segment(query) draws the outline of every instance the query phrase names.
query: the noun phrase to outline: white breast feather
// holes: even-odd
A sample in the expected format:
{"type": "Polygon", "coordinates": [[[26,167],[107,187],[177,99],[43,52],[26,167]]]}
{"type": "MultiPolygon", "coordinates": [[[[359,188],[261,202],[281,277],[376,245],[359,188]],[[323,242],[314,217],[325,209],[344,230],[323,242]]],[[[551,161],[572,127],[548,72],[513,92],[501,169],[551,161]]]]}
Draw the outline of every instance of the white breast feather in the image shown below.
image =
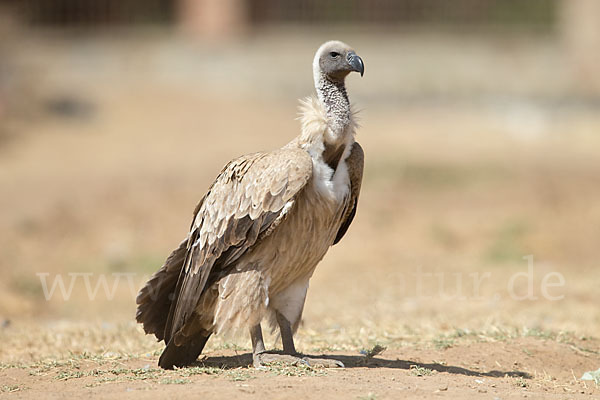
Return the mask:
{"type": "Polygon", "coordinates": [[[301,145],[311,156],[313,160],[313,180],[317,193],[336,202],[341,202],[349,193],[350,185],[347,167],[345,162],[351,151],[354,140],[354,133],[355,125],[353,121],[343,134],[333,134],[327,122],[327,118],[322,105],[314,96],[301,101],[301,113],[300,118],[302,126],[302,132],[300,137],[301,145]],[[325,148],[324,141],[332,142],[340,137],[344,138],[346,147],[335,172],[324,161],[322,157],[325,148]]]}
{"type": "Polygon", "coordinates": [[[349,176],[345,161],[341,159],[335,172],[320,158],[318,159],[313,159],[313,179],[316,190],[322,196],[339,203],[349,194],[349,176]]]}

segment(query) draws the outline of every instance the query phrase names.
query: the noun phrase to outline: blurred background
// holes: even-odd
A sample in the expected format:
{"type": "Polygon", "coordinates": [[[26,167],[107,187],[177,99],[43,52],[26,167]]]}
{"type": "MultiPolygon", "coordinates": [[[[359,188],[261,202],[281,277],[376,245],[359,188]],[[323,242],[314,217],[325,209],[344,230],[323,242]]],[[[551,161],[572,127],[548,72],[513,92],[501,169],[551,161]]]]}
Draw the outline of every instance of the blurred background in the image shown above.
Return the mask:
{"type": "Polygon", "coordinates": [[[133,321],[136,291],[186,234],[194,207],[226,161],[241,154],[280,147],[299,133],[297,99],[313,93],[311,60],[320,43],[333,38],[348,42],[366,62],[365,77],[350,76],[347,85],[362,125],[357,138],[366,151],[365,175],[358,215],[344,241],[333,248],[316,271],[306,305],[304,338],[318,332],[353,332],[392,339],[459,330],[537,329],[592,334],[600,329],[598,308],[600,215],[600,2],[593,0],[363,0],[0,0],[0,317],[5,326],[23,321],[133,321]],[[543,291],[544,278],[558,272],[565,282],[543,291]],[[48,301],[43,284],[57,285],[63,279],[66,298],[58,287],[48,301]],[[530,255],[536,260],[530,274],[525,256],[530,255]]]}

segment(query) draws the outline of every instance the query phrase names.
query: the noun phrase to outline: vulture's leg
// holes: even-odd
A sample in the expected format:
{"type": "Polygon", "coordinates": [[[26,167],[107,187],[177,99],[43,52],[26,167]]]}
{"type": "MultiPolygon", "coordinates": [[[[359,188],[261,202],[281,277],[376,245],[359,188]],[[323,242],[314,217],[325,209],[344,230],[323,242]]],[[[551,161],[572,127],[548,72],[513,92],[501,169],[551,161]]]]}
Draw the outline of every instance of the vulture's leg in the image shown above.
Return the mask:
{"type": "Polygon", "coordinates": [[[294,343],[293,336],[293,332],[291,324],[289,320],[284,316],[280,312],[276,311],[276,316],[277,322],[280,328],[280,333],[282,341],[283,347],[283,353],[289,355],[295,355],[297,354],[294,343]]]}
{"type": "MultiPolygon", "coordinates": [[[[280,330],[283,347],[283,354],[301,356],[296,351],[293,339],[293,331],[291,323],[287,319],[286,317],[279,312],[276,312],[276,317],[280,330]]],[[[301,359],[310,366],[315,366],[331,368],[339,367],[343,368],[344,364],[340,361],[333,359],[327,359],[305,356],[301,359]]]]}
{"type": "MultiPolygon", "coordinates": [[[[283,354],[288,355],[299,355],[296,351],[293,339],[293,331],[292,326],[285,316],[278,312],[276,312],[276,317],[280,330],[283,347],[283,354]]],[[[344,364],[340,361],[333,359],[316,358],[314,357],[305,356],[301,359],[310,366],[316,366],[329,368],[344,367],[344,364]]]]}
{"type": "Polygon", "coordinates": [[[305,356],[303,357],[296,352],[293,340],[293,331],[290,322],[281,314],[277,311],[276,316],[280,328],[282,340],[284,348],[283,353],[272,353],[266,352],[265,348],[260,323],[250,329],[253,351],[253,367],[258,368],[270,363],[282,363],[292,365],[301,365],[301,364],[318,367],[328,367],[326,368],[344,367],[343,363],[334,359],[317,358],[305,356]]]}
{"type": "Polygon", "coordinates": [[[250,328],[250,333],[252,345],[253,365],[254,367],[258,367],[262,365],[262,364],[259,356],[265,352],[264,339],[263,341],[262,331],[260,323],[250,328]]]}
{"type": "Polygon", "coordinates": [[[257,368],[270,363],[283,363],[292,365],[305,364],[309,364],[301,358],[286,354],[281,354],[267,353],[265,349],[260,323],[250,329],[250,332],[253,350],[253,366],[257,368]]]}
{"type": "MultiPolygon", "coordinates": [[[[276,312],[276,317],[280,330],[283,347],[283,354],[299,356],[301,355],[296,351],[293,338],[293,332],[292,325],[286,317],[279,312],[276,312]]],[[[322,359],[305,356],[301,359],[310,366],[316,366],[332,368],[337,367],[344,367],[344,364],[340,361],[332,359],[322,359]]]]}

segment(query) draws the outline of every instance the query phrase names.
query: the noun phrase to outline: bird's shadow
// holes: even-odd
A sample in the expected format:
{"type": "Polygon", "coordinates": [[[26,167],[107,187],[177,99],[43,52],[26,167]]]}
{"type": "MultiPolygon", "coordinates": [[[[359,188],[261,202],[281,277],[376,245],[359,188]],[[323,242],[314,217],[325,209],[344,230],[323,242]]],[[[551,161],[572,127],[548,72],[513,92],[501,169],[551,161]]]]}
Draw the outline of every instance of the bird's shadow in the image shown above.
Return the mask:
{"type": "MultiPolygon", "coordinates": [[[[480,377],[519,377],[531,379],[531,375],[526,372],[513,370],[509,371],[494,370],[483,372],[476,371],[457,366],[445,365],[438,363],[424,363],[407,360],[402,360],[398,359],[394,360],[377,357],[370,357],[354,355],[320,355],[318,356],[311,356],[323,359],[332,359],[341,361],[346,368],[384,368],[409,370],[415,368],[424,368],[435,371],[461,375],[480,377]]],[[[214,367],[224,369],[231,369],[243,367],[248,367],[252,365],[252,353],[243,354],[232,356],[208,357],[197,361],[194,365],[206,367],[214,367]]]]}

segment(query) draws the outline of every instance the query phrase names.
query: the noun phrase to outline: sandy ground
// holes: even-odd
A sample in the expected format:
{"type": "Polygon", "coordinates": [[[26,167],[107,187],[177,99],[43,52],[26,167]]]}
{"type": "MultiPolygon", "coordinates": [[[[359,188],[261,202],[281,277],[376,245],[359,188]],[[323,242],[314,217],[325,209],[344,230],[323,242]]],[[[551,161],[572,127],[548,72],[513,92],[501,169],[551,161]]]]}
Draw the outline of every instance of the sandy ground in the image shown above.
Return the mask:
{"type": "Polygon", "coordinates": [[[155,357],[143,357],[133,360],[97,360],[84,357],[57,364],[46,361],[27,366],[11,367],[0,372],[0,378],[7,383],[9,395],[15,398],[65,398],[70,397],[103,398],[153,398],[165,396],[172,398],[189,397],[191,393],[212,398],[287,398],[307,395],[312,398],[369,399],[410,397],[415,398],[528,398],[585,399],[596,398],[599,394],[593,383],[579,381],[574,374],[578,370],[593,368],[598,362],[574,344],[536,338],[521,338],[500,343],[475,343],[443,349],[406,348],[402,350],[388,350],[374,357],[344,352],[328,352],[327,356],[343,361],[346,369],[324,369],[275,365],[260,369],[248,368],[251,358],[251,354],[229,350],[210,352],[194,366],[176,371],[165,371],[155,368],[155,357]]]}
{"type": "Polygon", "coordinates": [[[403,37],[388,41],[356,35],[347,39],[366,60],[366,76],[349,79],[349,92],[362,111],[358,138],[366,153],[366,170],[358,214],[345,240],[333,248],[314,273],[296,346],[306,354],[323,354],[343,360],[347,369],[331,370],[275,365],[261,371],[247,368],[249,343],[246,337],[210,339],[205,359],[193,368],[168,373],[155,368],[162,347],[133,324],[135,292],[185,234],[193,208],[223,164],[242,153],[279,147],[298,133],[296,98],[311,93],[310,61],[320,35],[301,37],[258,37],[221,47],[163,39],[97,39],[24,38],[8,64],[12,84],[4,85],[0,132],[0,359],[0,396],[19,398],[185,396],[286,398],[291,397],[386,399],[402,396],[424,398],[600,398],[596,383],[579,379],[584,372],[600,368],[598,303],[600,214],[599,114],[597,104],[573,95],[560,97],[570,83],[559,47],[550,40],[496,39],[491,52],[489,38],[403,37]],[[377,345],[387,349],[371,358],[364,354],[377,345]],[[281,64],[271,67],[273,47],[281,64]]]}

